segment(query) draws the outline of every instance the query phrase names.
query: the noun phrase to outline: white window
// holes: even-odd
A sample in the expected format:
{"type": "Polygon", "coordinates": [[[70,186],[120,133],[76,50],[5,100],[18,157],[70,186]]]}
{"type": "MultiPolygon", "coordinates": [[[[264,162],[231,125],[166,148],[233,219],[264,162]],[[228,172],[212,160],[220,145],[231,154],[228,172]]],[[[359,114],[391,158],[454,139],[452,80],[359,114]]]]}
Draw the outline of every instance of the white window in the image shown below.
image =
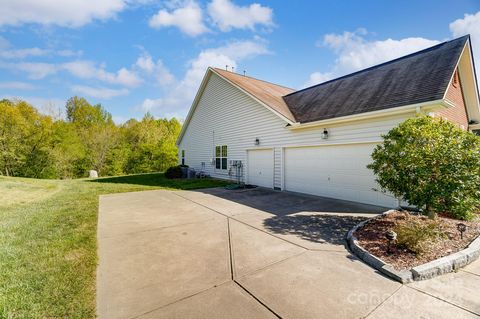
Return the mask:
{"type": "Polygon", "coordinates": [[[182,150],[181,153],[181,161],[182,165],[185,165],[185,150],[182,150]]]}
{"type": "Polygon", "coordinates": [[[221,146],[216,146],[215,151],[215,168],[218,169],[226,170],[227,168],[227,159],[228,155],[227,150],[227,145],[223,145],[221,146]]]}

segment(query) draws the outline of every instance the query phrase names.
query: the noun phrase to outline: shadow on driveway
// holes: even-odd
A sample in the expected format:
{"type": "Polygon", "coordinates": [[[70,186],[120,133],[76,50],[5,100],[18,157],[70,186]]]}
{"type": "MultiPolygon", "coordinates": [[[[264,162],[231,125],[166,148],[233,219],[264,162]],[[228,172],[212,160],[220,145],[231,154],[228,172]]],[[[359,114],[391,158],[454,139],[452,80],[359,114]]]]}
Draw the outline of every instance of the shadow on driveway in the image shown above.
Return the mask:
{"type": "Polygon", "coordinates": [[[317,243],[327,243],[339,245],[344,245],[347,232],[357,224],[367,219],[367,217],[323,214],[324,215],[300,215],[276,217],[269,218],[264,221],[264,226],[266,229],[278,234],[287,235],[289,234],[298,236],[302,239],[317,243]]]}
{"type": "Polygon", "coordinates": [[[252,189],[228,190],[221,188],[204,189],[196,191],[208,194],[263,211],[278,216],[284,216],[303,212],[330,213],[355,213],[378,214],[388,209],[383,207],[342,200],[335,199],[304,194],[273,190],[259,187],[252,189]]]}
{"type": "Polygon", "coordinates": [[[348,201],[291,192],[276,191],[260,187],[252,189],[246,189],[228,190],[221,188],[197,190],[202,192],[268,213],[263,221],[263,225],[266,230],[273,233],[285,235],[293,235],[299,238],[315,243],[321,243],[345,246],[345,237],[348,231],[357,224],[366,219],[373,217],[373,214],[384,212],[388,208],[348,201]]]}

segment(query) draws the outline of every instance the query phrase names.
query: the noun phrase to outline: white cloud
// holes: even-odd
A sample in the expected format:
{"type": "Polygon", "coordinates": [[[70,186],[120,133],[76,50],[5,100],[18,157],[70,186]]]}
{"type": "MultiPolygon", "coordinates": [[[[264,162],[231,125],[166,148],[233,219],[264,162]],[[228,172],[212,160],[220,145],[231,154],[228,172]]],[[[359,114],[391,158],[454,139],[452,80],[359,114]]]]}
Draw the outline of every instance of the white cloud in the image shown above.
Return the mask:
{"type": "Polygon", "coordinates": [[[0,89],[4,89],[21,90],[29,90],[36,89],[34,88],[36,87],[29,83],[23,82],[13,81],[9,81],[11,82],[0,82],[0,89]]]}
{"type": "Polygon", "coordinates": [[[59,98],[49,98],[34,96],[20,96],[4,95],[0,97],[0,99],[19,100],[25,101],[34,106],[38,109],[40,113],[44,114],[49,115],[57,119],[65,118],[64,107],[66,100],[59,98]]]}
{"type": "MultiPolygon", "coordinates": [[[[167,86],[175,83],[175,78],[161,60],[154,61],[151,55],[145,51],[139,57],[134,64],[129,67],[123,67],[114,72],[107,71],[104,64],[97,64],[92,61],[86,60],[76,60],[64,63],[21,62],[0,62],[0,69],[8,69],[21,74],[25,74],[28,78],[38,80],[60,72],[67,72],[77,78],[87,80],[94,80],[111,84],[118,85],[129,88],[137,87],[147,79],[154,79],[153,83],[157,83],[160,86],[167,86]]],[[[76,52],[66,52],[74,54],[76,52]]],[[[247,48],[242,50],[249,50],[247,48]]]]}
{"type": "Polygon", "coordinates": [[[76,85],[71,87],[72,91],[76,93],[83,94],[92,97],[100,99],[108,99],[119,96],[126,95],[130,92],[128,90],[124,88],[120,89],[113,89],[102,87],[94,88],[96,87],[84,86],[80,85],[76,85]]]}
{"type": "Polygon", "coordinates": [[[0,16],[0,26],[9,25],[16,26],[28,23],[33,23],[47,25],[56,25],[70,27],[79,27],[89,23],[95,20],[106,20],[115,17],[115,15],[125,9],[127,5],[127,0],[104,0],[96,1],[74,0],[50,0],[46,1],[30,0],[3,0],[1,5],[2,9],[2,13],[0,16]]]}
{"type": "Polygon", "coordinates": [[[217,48],[206,50],[206,52],[212,52],[225,55],[238,60],[246,59],[251,57],[270,53],[266,45],[267,41],[259,37],[254,37],[254,40],[238,41],[232,42],[224,46],[217,48]]]}
{"type": "Polygon", "coordinates": [[[474,14],[465,14],[463,19],[458,19],[451,23],[450,23],[449,27],[454,37],[459,37],[470,33],[471,38],[472,46],[474,50],[474,59],[476,63],[476,71],[478,77],[480,74],[480,11],[474,14]]]}
{"type": "Polygon", "coordinates": [[[208,29],[203,22],[203,15],[202,10],[196,2],[192,1],[188,1],[181,6],[175,9],[170,12],[165,9],[159,10],[158,13],[151,17],[148,24],[153,28],[176,27],[186,34],[193,37],[204,33],[208,31],[208,29]]]}
{"type": "Polygon", "coordinates": [[[113,120],[115,124],[120,125],[124,124],[125,123],[129,120],[132,119],[124,116],[113,115],[112,117],[112,121],[113,120]]]}
{"type": "Polygon", "coordinates": [[[56,55],[66,57],[74,56],[78,56],[82,54],[82,51],[62,50],[55,51],[50,49],[42,49],[37,47],[16,49],[12,47],[11,43],[5,38],[0,36],[0,58],[5,59],[23,59],[30,56],[37,56],[56,55]]]}
{"type": "Polygon", "coordinates": [[[121,68],[115,73],[109,72],[105,70],[103,66],[97,67],[92,61],[79,60],[77,61],[69,62],[61,65],[61,68],[66,70],[73,75],[79,78],[86,79],[97,79],[104,82],[121,85],[129,87],[135,87],[142,83],[142,79],[134,72],[125,68],[121,68]]]}
{"type": "Polygon", "coordinates": [[[313,72],[315,73],[311,73],[308,80],[307,80],[303,86],[305,87],[309,87],[317,84],[322,83],[329,80],[330,79],[332,79],[332,74],[327,72],[325,73],[317,72],[313,72]]]}
{"type": "Polygon", "coordinates": [[[136,60],[135,66],[140,70],[144,72],[149,75],[154,76],[157,82],[160,86],[164,86],[172,84],[175,80],[174,76],[170,72],[160,59],[155,62],[149,53],[145,52],[136,60]]]}
{"type": "Polygon", "coordinates": [[[48,52],[49,51],[35,47],[33,48],[18,49],[12,50],[1,50],[0,53],[0,58],[9,59],[21,59],[30,56],[42,56],[48,54],[48,52]]]}
{"type": "Polygon", "coordinates": [[[421,50],[439,43],[437,40],[431,40],[419,37],[413,37],[397,40],[391,39],[370,41],[364,38],[368,32],[364,29],[359,29],[354,32],[345,32],[341,34],[328,34],[323,37],[323,41],[317,43],[317,46],[326,46],[336,53],[337,57],[331,69],[324,72],[315,72],[311,74],[309,79],[305,84],[305,86],[313,85],[343,75],[366,68],[421,50]]]}
{"type": "Polygon", "coordinates": [[[144,81],[133,71],[123,67],[116,72],[109,72],[105,70],[104,66],[96,66],[93,62],[84,60],[78,60],[70,62],[58,64],[37,62],[28,62],[10,63],[0,62],[0,68],[13,70],[19,73],[26,73],[28,78],[37,80],[42,79],[50,75],[58,73],[60,71],[66,71],[78,78],[83,79],[93,79],[112,84],[122,85],[128,87],[135,87],[144,81]]]}
{"type": "Polygon", "coordinates": [[[81,56],[83,53],[84,52],[80,50],[76,51],[65,49],[67,50],[60,50],[55,53],[59,56],[66,57],[81,56]]]}
{"type": "Polygon", "coordinates": [[[49,75],[56,73],[57,69],[56,65],[48,63],[34,62],[30,62],[10,63],[0,62],[0,69],[7,69],[21,73],[25,73],[28,78],[37,80],[44,78],[49,75]]]}
{"type": "Polygon", "coordinates": [[[164,97],[158,98],[148,98],[144,100],[140,107],[144,112],[149,111],[163,117],[172,117],[183,118],[188,110],[192,102],[207,68],[210,66],[214,67],[223,68],[227,65],[237,68],[238,62],[252,57],[269,53],[264,40],[256,38],[255,40],[237,41],[218,48],[212,48],[201,51],[197,57],[188,63],[188,69],[182,79],[170,90],[167,93],[164,97]]]}
{"type": "Polygon", "coordinates": [[[250,4],[249,6],[239,6],[228,0],[213,0],[208,6],[208,13],[214,24],[217,25],[220,30],[226,32],[234,28],[245,29],[249,29],[253,30],[257,24],[269,27],[273,26],[273,12],[271,8],[263,6],[257,3],[250,4]]]}

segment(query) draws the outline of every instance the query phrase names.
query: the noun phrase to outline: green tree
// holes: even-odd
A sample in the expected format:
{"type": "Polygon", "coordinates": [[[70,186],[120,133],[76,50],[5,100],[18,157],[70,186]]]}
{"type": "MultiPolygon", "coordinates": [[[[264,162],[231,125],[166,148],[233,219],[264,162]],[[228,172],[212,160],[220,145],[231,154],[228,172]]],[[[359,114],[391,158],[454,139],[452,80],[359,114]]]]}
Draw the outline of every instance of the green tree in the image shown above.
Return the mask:
{"type": "Polygon", "coordinates": [[[54,123],[53,134],[53,140],[52,147],[50,151],[56,178],[61,178],[63,179],[76,177],[77,172],[74,163],[75,163],[86,157],[84,145],[73,124],[60,120],[54,123]]]}
{"type": "Polygon", "coordinates": [[[54,118],[42,114],[34,107],[23,101],[0,100],[0,174],[5,175],[41,178],[72,178],[86,176],[89,169],[96,169],[102,176],[144,172],[163,171],[177,162],[177,149],[175,142],[182,125],[175,119],[156,119],[147,113],[141,121],[131,120],[123,125],[118,126],[113,122],[112,117],[100,104],[92,105],[85,99],[80,97],[71,97],[65,105],[66,119],[54,118]]]}
{"type": "Polygon", "coordinates": [[[462,130],[452,123],[445,120],[423,116],[407,120],[396,127],[383,137],[384,142],[376,147],[372,155],[373,163],[368,166],[377,176],[377,180],[382,189],[388,191],[414,205],[425,210],[428,215],[433,219],[438,212],[447,213],[454,217],[462,219],[470,219],[480,206],[480,138],[472,133],[462,130]]]}
{"type": "Polygon", "coordinates": [[[51,177],[49,154],[53,121],[51,117],[42,115],[33,107],[24,101],[15,101],[2,100],[0,103],[0,172],[8,176],[51,177]]]}
{"type": "Polygon", "coordinates": [[[140,173],[156,171],[163,171],[177,162],[177,148],[175,144],[176,139],[180,131],[181,126],[179,122],[175,119],[168,120],[164,119],[155,120],[153,116],[147,113],[141,121],[132,120],[127,122],[124,126],[126,139],[131,148],[131,152],[126,167],[126,172],[131,173],[140,173]]]}
{"type": "Polygon", "coordinates": [[[85,176],[90,169],[96,169],[101,176],[104,172],[109,154],[118,142],[118,129],[113,122],[111,115],[99,104],[92,106],[85,98],[73,97],[67,101],[66,106],[67,120],[74,125],[77,132],[83,142],[85,157],[79,159],[76,163],[76,176],[85,176]]]}

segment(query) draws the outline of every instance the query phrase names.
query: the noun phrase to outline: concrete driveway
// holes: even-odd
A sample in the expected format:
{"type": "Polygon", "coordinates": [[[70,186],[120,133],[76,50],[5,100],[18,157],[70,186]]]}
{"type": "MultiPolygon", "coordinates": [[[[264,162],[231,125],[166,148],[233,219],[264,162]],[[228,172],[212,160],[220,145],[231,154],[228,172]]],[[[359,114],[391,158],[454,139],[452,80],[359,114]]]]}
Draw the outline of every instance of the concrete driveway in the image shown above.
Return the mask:
{"type": "Polygon", "coordinates": [[[464,270],[432,280],[408,285],[402,285],[383,276],[351,255],[344,247],[344,237],[347,230],[360,221],[384,210],[379,207],[304,195],[272,191],[259,188],[247,190],[212,189],[197,191],[149,191],[101,196],[98,222],[99,264],[97,275],[97,309],[100,318],[480,318],[480,263],[475,263],[464,270]]]}

